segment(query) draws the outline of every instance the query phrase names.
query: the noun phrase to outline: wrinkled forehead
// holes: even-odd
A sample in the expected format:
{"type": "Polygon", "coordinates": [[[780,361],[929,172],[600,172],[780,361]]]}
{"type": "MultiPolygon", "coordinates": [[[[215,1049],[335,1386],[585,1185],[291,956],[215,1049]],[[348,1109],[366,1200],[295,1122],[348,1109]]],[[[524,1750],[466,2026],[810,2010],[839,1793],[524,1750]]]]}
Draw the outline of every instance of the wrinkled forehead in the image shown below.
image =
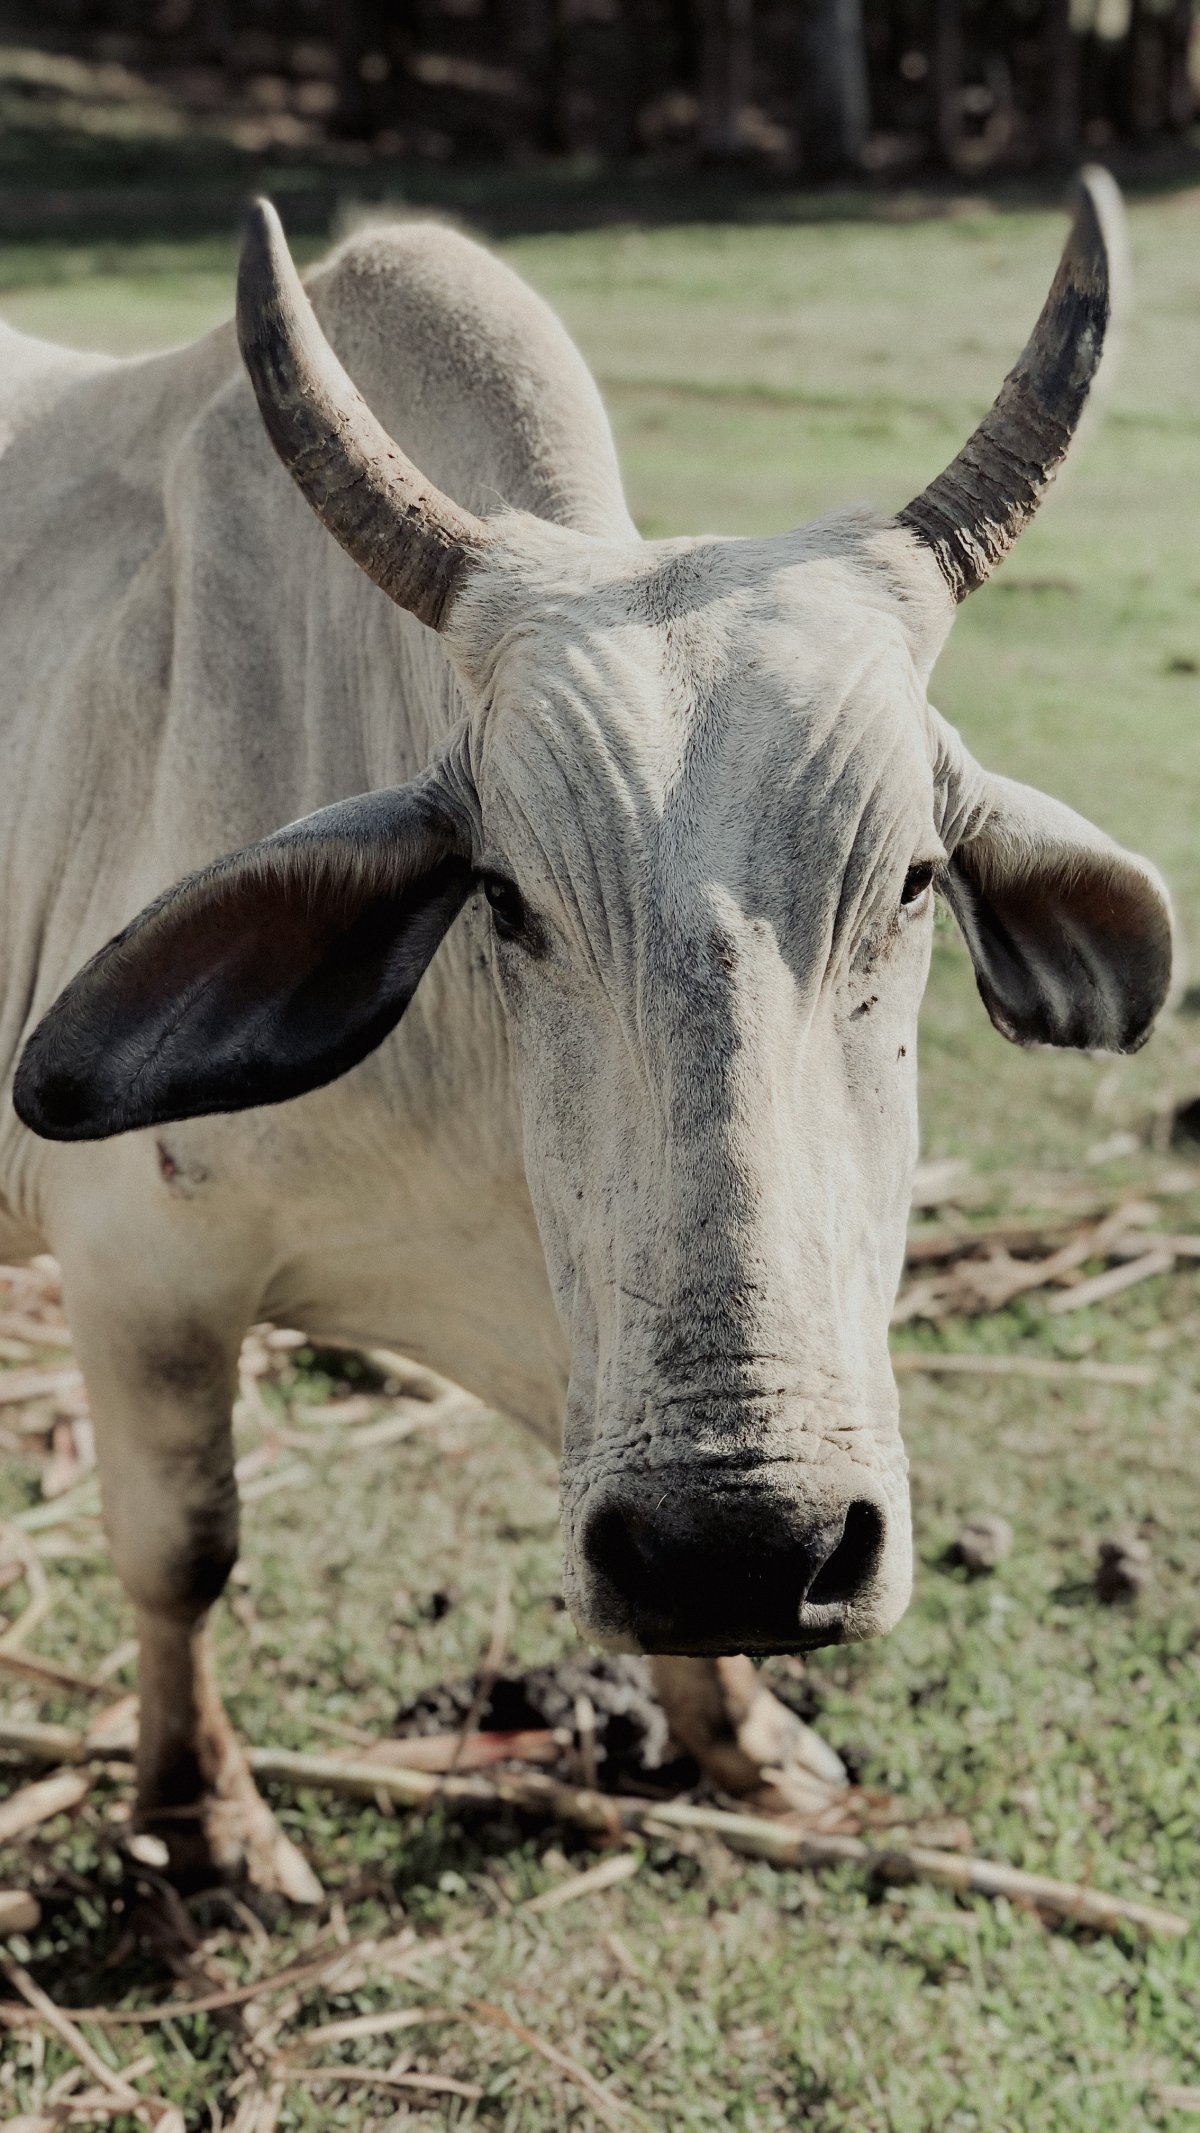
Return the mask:
{"type": "Polygon", "coordinates": [[[517,862],[527,846],[564,863],[581,846],[635,870],[668,844],[673,870],[727,878],[731,888],[747,888],[772,846],[822,848],[828,872],[846,867],[857,847],[912,846],[932,825],[932,736],[902,586],[859,554],[812,538],[809,534],[773,540],[647,544],[633,551],[557,550],[514,582],[475,625],[488,647],[476,666],[470,749],[486,830],[517,862]]]}

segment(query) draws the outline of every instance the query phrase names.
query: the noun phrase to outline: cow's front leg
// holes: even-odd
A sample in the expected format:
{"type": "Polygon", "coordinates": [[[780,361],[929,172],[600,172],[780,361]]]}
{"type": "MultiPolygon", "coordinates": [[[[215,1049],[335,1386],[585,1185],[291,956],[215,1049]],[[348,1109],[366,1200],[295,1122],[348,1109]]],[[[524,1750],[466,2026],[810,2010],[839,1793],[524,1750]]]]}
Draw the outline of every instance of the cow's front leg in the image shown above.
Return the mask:
{"type": "Polygon", "coordinates": [[[762,1810],[814,1812],[829,1803],[831,1794],[847,1785],[847,1771],[834,1751],[770,1691],[747,1657],[709,1658],[658,1655],[650,1660],[656,1693],[663,1706],[673,1739],[699,1762],[704,1773],[724,1792],[762,1810]]]}
{"type": "Polygon", "coordinates": [[[136,1786],[136,1827],[166,1843],[170,1875],[184,1885],[239,1877],[300,1903],[320,1900],[320,1884],[260,1797],[223,1708],[215,1677],[207,1620],[237,1558],[238,1510],[231,1427],[241,1329],[181,1320],[130,1319],[108,1298],[91,1299],[66,1274],[68,1311],[93,1413],[106,1530],[118,1575],[137,1612],[140,1712],[136,1786]]]}

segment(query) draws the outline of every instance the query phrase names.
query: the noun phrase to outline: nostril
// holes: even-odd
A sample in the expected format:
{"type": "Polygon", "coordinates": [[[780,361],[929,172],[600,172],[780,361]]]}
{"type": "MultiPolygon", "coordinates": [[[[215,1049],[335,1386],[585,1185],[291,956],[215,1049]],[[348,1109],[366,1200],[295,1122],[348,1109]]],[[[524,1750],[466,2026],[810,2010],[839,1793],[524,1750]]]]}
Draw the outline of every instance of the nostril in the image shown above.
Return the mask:
{"type": "Polygon", "coordinates": [[[632,1602],[647,1600],[652,1579],[650,1536],[642,1530],[641,1522],[619,1509],[611,1506],[601,1511],[590,1523],[587,1536],[587,1552],[591,1560],[613,1587],[632,1602]]]}
{"type": "Polygon", "coordinates": [[[841,1536],[833,1551],[816,1575],[805,1596],[807,1603],[850,1602],[861,1594],[873,1577],[883,1545],[883,1519],[874,1505],[856,1501],[849,1507],[841,1536]]]}

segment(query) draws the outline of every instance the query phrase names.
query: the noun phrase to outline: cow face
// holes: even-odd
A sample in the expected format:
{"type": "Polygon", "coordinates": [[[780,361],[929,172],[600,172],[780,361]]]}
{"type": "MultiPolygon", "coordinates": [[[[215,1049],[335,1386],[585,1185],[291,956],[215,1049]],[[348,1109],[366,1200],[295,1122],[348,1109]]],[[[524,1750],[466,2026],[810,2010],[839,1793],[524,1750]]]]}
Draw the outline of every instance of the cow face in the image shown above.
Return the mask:
{"type": "Polygon", "coordinates": [[[465,713],[437,763],[416,784],[324,810],[171,890],[79,973],[29,1041],[15,1087],[18,1111],[35,1131],[66,1140],[285,1099],[346,1072],[393,1028],[461,903],[478,891],[493,909],[492,971],[506,1014],[522,1104],[526,1172],[572,1360],[563,1472],[568,1595],[581,1626],[606,1642],[674,1652],[788,1649],[887,1630],[903,1610],[910,1582],[910,1517],[886,1338],[916,1151],[916,1025],[939,889],[959,919],[991,1019],[1011,1040],[1130,1050],[1145,1038],[1169,978],[1170,915],[1158,877],[1064,807],[980,770],[926,701],[926,681],[959,596],[982,578],[1029,516],[1077,421],[1103,333],[1106,247],[1092,194],[1031,347],[961,458],[895,521],[848,515],[775,540],[610,544],[510,512],[483,523],[432,490],[365,410],[324,342],[268,218],[251,235],[240,298],[243,345],[273,439],[325,522],[375,580],[444,637],[465,713]]]}
{"type": "Polygon", "coordinates": [[[493,959],[517,1061],[527,1174],[572,1362],[562,1474],[567,1589],[577,1621],[606,1642],[673,1651],[769,1650],[879,1633],[897,1621],[910,1591],[911,1523],[886,1331],[900,1270],[916,1146],[916,1035],[939,887],[960,912],[992,1016],[1011,1038],[1126,1048],[1142,1040],[1167,978],[1170,927],[1156,878],[1064,809],[985,775],[926,701],[925,680],[953,607],[909,533],[855,514],[770,542],[688,542],[616,551],[526,523],[464,591],[445,636],[472,711],[457,756],[476,817],[476,864],[493,912],[493,959]]]}

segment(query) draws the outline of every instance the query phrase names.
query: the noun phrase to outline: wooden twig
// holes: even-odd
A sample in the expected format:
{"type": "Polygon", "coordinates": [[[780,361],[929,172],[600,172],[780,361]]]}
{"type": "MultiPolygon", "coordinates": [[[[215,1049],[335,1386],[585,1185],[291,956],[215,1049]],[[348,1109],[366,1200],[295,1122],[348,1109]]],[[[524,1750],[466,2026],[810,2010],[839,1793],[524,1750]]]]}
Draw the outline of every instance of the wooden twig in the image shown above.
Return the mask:
{"type": "Polygon", "coordinates": [[[639,1854],[631,1851],[615,1852],[594,1867],[577,1874],[535,1897],[526,1900],[520,1907],[524,1915],[541,1915],[555,1910],[580,1898],[602,1892],[631,1878],[638,1871],[641,1861],[639,1854]]]}
{"type": "Polygon", "coordinates": [[[363,1752],[360,1736],[359,1752],[363,1760],[434,1772],[467,1771],[488,1768],[507,1761],[529,1764],[551,1764],[560,1760],[572,1744],[567,1729],[538,1729],[409,1736],[370,1741],[363,1752]]]}
{"type": "Polygon", "coordinates": [[[78,1518],[98,1518],[100,1511],[100,1495],[98,1479],[94,1473],[88,1473],[74,1487],[52,1502],[40,1504],[14,1515],[7,1523],[24,1534],[45,1530],[78,1518]]]}
{"type": "Polygon", "coordinates": [[[83,1390],[83,1376],[75,1365],[18,1369],[0,1374],[0,1405],[12,1405],[44,1397],[83,1390]]]}
{"type": "Polygon", "coordinates": [[[1085,1308],[1108,1299],[1140,1282],[1171,1270],[1175,1263],[1175,1255],[1169,1250],[1153,1249],[1132,1260],[1119,1263],[1061,1295],[1050,1299],[1046,1307],[1048,1312],[1056,1315],[1085,1308]]]}
{"type": "Polygon", "coordinates": [[[6,1643],[0,1643],[0,1672],[8,1673],[51,1688],[70,1691],[82,1695],[111,1696],[110,1685],[76,1673],[54,1662],[34,1657],[26,1652],[10,1649],[6,1643]]]}
{"type": "Polygon", "coordinates": [[[73,1345],[68,1327],[62,1320],[43,1320],[27,1312],[0,1311],[0,1336],[18,1343],[25,1348],[37,1348],[69,1351],[73,1345]]]}
{"type": "Polygon", "coordinates": [[[37,1899],[28,1891],[15,1889],[0,1889],[0,1937],[35,1930],[41,1919],[41,1907],[37,1899]]]}
{"type": "MultiPolygon", "coordinates": [[[[366,1761],[251,1746],[245,1753],[255,1778],[375,1801],[380,1795],[415,1809],[437,1802],[465,1810],[487,1810],[502,1806],[563,1822],[613,1840],[626,1833],[705,1832],[741,1852],[779,1865],[811,1868],[852,1864],[884,1880],[918,1879],[949,1888],[1029,1903],[1049,1915],[1111,1931],[1125,1924],[1143,1933],[1179,1938],[1189,1930],[1189,1920],[1165,1909],[968,1855],[926,1847],[879,1846],[857,1837],[797,1828],[784,1822],[676,1801],[660,1802],[634,1796],[600,1794],[534,1771],[443,1777],[366,1761]]],[[[235,1988],[232,1999],[220,1994],[194,2006],[196,2012],[234,2003],[267,1987],[235,1988]]],[[[13,1746],[26,1729],[11,1721],[0,1724],[0,1746],[13,1746]]],[[[74,1751],[60,1759],[79,1763],[89,1758],[85,1741],[76,1735],[74,1751]]],[[[37,1754],[37,1737],[50,1729],[30,1729],[32,1750],[37,1754]]]]}
{"type": "Polygon", "coordinates": [[[904,1350],[892,1354],[892,1367],[897,1374],[965,1374],[1024,1377],[1055,1382],[1080,1382],[1142,1388],[1153,1385],[1156,1373],[1152,1365],[1095,1362],[1088,1359],[1068,1360],[1016,1354],[974,1354],[937,1351],[904,1350]]]}
{"type": "Polygon", "coordinates": [[[481,2100],[485,2092],[478,2084],[460,2081],[452,2077],[416,2072],[395,2072],[352,2066],[334,2066],[312,2068],[286,2068],[286,2080],[304,2085],[320,2082],[349,2085],[359,2085],[400,2092],[413,2091],[456,2096],[473,2101],[481,2100]]]}
{"type": "Polygon", "coordinates": [[[90,1790],[91,1778],[78,1768],[62,1771],[24,1787],[0,1802],[0,1843],[12,1841],[28,1833],[56,1815],[78,1806],[90,1790]]]}
{"type": "Polygon", "coordinates": [[[26,1606],[7,1628],[0,1640],[0,1649],[16,1650],[31,1631],[50,1609],[52,1602],[51,1586],[44,1567],[32,1546],[27,1543],[21,1553],[20,1570],[25,1580],[29,1597],[26,1606]]]}
{"type": "Polygon", "coordinates": [[[335,2021],[304,2030],[295,2041],[309,2048],[361,2038],[389,2035],[410,2027],[461,2019],[455,2010],[437,2006],[419,2007],[380,2011],[335,2021]]]}

